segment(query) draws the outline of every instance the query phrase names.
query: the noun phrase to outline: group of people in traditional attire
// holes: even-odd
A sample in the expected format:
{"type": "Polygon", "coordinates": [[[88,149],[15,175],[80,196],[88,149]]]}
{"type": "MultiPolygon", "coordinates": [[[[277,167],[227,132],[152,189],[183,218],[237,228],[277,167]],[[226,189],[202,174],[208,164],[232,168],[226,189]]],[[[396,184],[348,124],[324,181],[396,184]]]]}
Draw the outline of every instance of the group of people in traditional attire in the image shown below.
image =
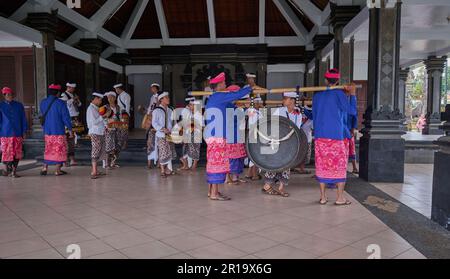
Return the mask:
{"type": "MultiPolygon", "coordinates": [[[[300,173],[306,174],[310,173],[303,168],[310,162],[312,146],[314,137],[316,177],[320,185],[320,204],[326,204],[328,200],[326,194],[326,185],[337,185],[337,197],[335,205],[348,205],[352,203],[344,197],[344,190],[347,174],[347,167],[349,159],[353,164],[353,172],[357,174],[355,147],[355,131],[357,127],[357,114],[355,85],[345,86],[345,90],[328,90],[316,93],[313,98],[313,108],[297,107],[298,92],[284,92],[283,97],[283,106],[275,110],[272,114],[289,119],[292,123],[305,132],[308,142],[308,151],[305,159],[298,168],[300,173]]],[[[234,120],[227,117],[226,109],[237,109],[234,103],[239,100],[248,100],[250,92],[254,89],[259,89],[256,84],[248,85],[241,89],[234,86],[226,87],[226,74],[222,73],[209,81],[214,94],[209,97],[206,107],[206,127],[205,140],[207,144],[207,182],[209,186],[208,197],[212,200],[225,201],[231,199],[219,191],[220,186],[224,184],[229,175],[232,182],[240,182],[239,178],[244,166],[243,160],[246,156],[244,145],[236,142],[236,122],[233,135],[227,128],[234,120]],[[222,117],[216,117],[219,111],[222,117]],[[214,125],[209,126],[214,121],[214,125]]],[[[289,169],[282,172],[266,172],[263,193],[285,197],[289,196],[285,189],[289,182],[291,171],[289,169]]],[[[325,76],[327,86],[336,86],[341,78],[338,69],[330,69],[325,76]]],[[[257,107],[248,110],[248,124],[253,125],[260,119],[257,107]]],[[[249,170],[247,178],[253,178],[258,179],[258,169],[249,161],[249,170]]]]}
{"type": "MultiPolygon", "coordinates": [[[[155,82],[151,86],[151,100],[146,110],[148,167],[159,166],[161,178],[166,178],[174,173],[173,162],[177,157],[174,139],[174,131],[182,132],[182,153],[180,159],[182,171],[197,169],[200,158],[200,149],[203,135],[207,146],[207,159],[206,172],[209,199],[220,201],[231,200],[219,190],[224,183],[235,184],[248,182],[240,177],[243,173],[247,156],[244,142],[245,130],[257,124],[261,116],[259,109],[263,100],[258,96],[253,99],[254,106],[250,106],[250,95],[254,89],[261,89],[256,83],[256,75],[251,73],[247,74],[247,85],[242,88],[235,85],[227,86],[225,73],[221,73],[207,82],[213,92],[206,101],[204,118],[202,112],[203,102],[192,97],[186,97],[186,106],[181,113],[181,122],[170,107],[170,93],[161,90],[161,86],[155,82]],[[238,123],[235,112],[232,119],[226,114],[229,109],[241,112],[247,116],[242,128],[242,122],[238,123]],[[247,101],[241,106],[235,105],[238,100],[247,101]]],[[[336,205],[346,205],[351,204],[344,196],[348,159],[353,163],[353,172],[357,173],[355,150],[355,131],[357,127],[357,116],[355,86],[346,86],[344,90],[328,90],[313,94],[313,109],[298,106],[298,92],[284,92],[282,106],[274,110],[273,114],[288,119],[296,126],[304,131],[308,140],[308,156],[299,166],[299,172],[307,174],[304,168],[309,161],[314,137],[316,177],[320,185],[320,204],[327,204],[326,185],[338,185],[336,205]]],[[[123,84],[116,84],[113,90],[104,94],[93,92],[86,114],[88,132],[92,146],[91,157],[92,163],[91,178],[96,179],[103,175],[98,169],[98,163],[102,161],[104,169],[118,168],[117,160],[120,153],[126,147],[128,138],[128,123],[131,110],[131,97],[125,90],[123,84]]],[[[80,124],[80,109],[82,104],[75,92],[77,84],[68,82],[64,93],[60,85],[52,84],[48,87],[48,95],[40,104],[41,123],[43,127],[45,144],[44,159],[41,175],[48,175],[49,166],[56,166],[55,175],[60,176],[68,173],[62,170],[63,164],[76,165],[75,155],[76,133],[72,130],[80,124]]],[[[14,94],[11,88],[6,87],[1,90],[5,100],[0,103],[0,133],[2,158],[5,168],[2,173],[5,176],[18,177],[17,172],[18,163],[23,156],[22,145],[28,127],[23,104],[14,100],[14,94]]],[[[285,189],[289,182],[291,169],[280,172],[265,172],[264,177],[263,193],[285,197],[289,196],[285,189]]],[[[339,70],[331,69],[324,75],[328,86],[338,85],[340,77],[339,70]]],[[[261,180],[260,170],[253,162],[247,160],[249,169],[245,179],[261,180]]]]}

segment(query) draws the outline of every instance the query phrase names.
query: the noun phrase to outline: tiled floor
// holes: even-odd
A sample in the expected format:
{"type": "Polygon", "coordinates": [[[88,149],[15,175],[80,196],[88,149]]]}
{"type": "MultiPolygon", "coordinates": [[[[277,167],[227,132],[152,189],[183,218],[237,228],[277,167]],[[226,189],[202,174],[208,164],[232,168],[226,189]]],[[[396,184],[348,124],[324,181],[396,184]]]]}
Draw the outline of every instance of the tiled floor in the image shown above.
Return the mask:
{"type": "Polygon", "coordinates": [[[243,185],[226,187],[224,192],[232,196],[234,200],[227,202],[214,202],[207,199],[203,172],[192,174],[184,173],[162,181],[156,170],[148,171],[143,168],[124,168],[112,172],[107,176],[95,181],[88,179],[89,169],[85,167],[78,167],[69,170],[71,174],[65,177],[39,177],[37,169],[23,172],[24,177],[20,179],[0,178],[0,258],[68,258],[67,245],[74,244],[80,245],[82,258],[276,258],[368,258],[367,248],[368,244],[379,244],[382,258],[424,258],[413,247],[386,226],[355,200],[350,207],[334,207],[331,202],[334,195],[330,192],[330,205],[318,206],[317,184],[310,176],[294,175],[289,188],[292,197],[286,198],[263,195],[260,190],[260,182],[243,185]]]}
{"type": "Polygon", "coordinates": [[[387,183],[372,183],[378,188],[421,214],[430,218],[431,213],[433,170],[433,164],[407,164],[405,167],[405,182],[401,184],[387,183]]]}

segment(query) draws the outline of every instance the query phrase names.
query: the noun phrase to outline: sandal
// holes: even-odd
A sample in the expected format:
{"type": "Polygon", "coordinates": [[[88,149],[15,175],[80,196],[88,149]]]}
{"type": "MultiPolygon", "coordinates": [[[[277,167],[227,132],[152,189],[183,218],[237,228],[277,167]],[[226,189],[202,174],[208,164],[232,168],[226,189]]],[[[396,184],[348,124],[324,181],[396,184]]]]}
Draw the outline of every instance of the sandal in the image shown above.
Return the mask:
{"type": "Polygon", "coordinates": [[[253,181],[257,181],[262,179],[262,176],[260,175],[258,175],[254,177],[251,177],[252,182],[253,181]]]}
{"type": "Polygon", "coordinates": [[[227,198],[220,196],[216,197],[209,197],[210,200],[215,201],[227,201],[231,199],[229,198],[227,198]]]}
{"type": "Polygon", "coordinates": [[[335,203],[336,206],[345,206],[350,205],[353,203],[347,200],[346,199],[344,203],[340,203],[336,202],[335,203]]]}
{"type": "Polygon", "coordinates": [[[322,200],[323,199],[319,200],[319,204],[322,205],[326,205],[328,203],[328,199],[322,200]]]}
{"type": "Polygon", "coordinates": [[[283,191],[283,192],[278,190],[278,192],[279,192],[281,197],[288,197],[291,195],[288,193],[283,191]]]}
{"type": "Polygon", "coordinates": [[[48,172],[47,170],[41,170],[40,175],[42,176],[46,176],[48,172]]]}
{"type": "Polygon", "coordinates": [[[58,172],[59,171],[55,172],[55,176],[61,176],[69,174],[68,173],[62,170],[61,170],[58,172]]]}
{"type": "Polygon", "coordinates": [[[353,174],[359,174],[359,171],[357,170],[352,171],[353,174]]]}
{"type": "Polygon", "coordinates": [[[160,174],[161,178],[167,178],[167,174],[166,173],[162,173],[160,174]]]}
{"type": "Polygon", "coordinates": [[[273,188],[271,187],[267,190],[263,188],[262,187],[262,191],[264,194],[271,195],[280,195],[281,193],[273,188]]]}
{"type": "Polygon", "coordinates": [[[240,183],[248,183],[248,181],[243,179],[238,179],[237,182],[240,183]]]}
{"type": "Polygon", "coordinates": [[[91,174],[91,179],[94,180],[98,179],[99,177],[95,174],[91,174]]]}

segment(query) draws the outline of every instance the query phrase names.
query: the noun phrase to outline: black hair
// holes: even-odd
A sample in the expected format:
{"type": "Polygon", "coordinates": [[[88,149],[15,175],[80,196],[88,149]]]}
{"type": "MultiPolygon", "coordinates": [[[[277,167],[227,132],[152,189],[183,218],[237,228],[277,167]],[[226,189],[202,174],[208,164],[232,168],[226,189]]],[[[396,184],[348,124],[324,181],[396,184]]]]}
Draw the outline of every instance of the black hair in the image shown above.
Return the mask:
{"type": "Polygon", "coordinates": [[[60,90],[54,89],[49,88],[47,92],[48,96],[58,96],[60,92],[60,90]]]}

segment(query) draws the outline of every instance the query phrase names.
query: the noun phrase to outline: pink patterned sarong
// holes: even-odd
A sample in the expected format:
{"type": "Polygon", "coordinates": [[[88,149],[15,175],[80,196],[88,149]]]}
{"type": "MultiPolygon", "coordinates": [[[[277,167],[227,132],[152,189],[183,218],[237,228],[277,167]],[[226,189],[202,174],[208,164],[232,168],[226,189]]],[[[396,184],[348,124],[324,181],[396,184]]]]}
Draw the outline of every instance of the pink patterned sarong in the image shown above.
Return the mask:
{"type": "Polygon", "coordinates": [[[206,172],[209,174],[214,174],[225,173],[229,172],[230,167],[229,162],[229,158],[227,154],[227,146],[226,139],[220,138],[215,138],[213,137],[206,140],[207,146],[207,161],[206,172]]]}
{"type": "Polygon", "coordinates": [[[0,137],[1,144],[2,158],[2,162],[12,162],[16,160],[21,160],[23,157],[23,149],[22,151],[23,143],[23,138],[21,137],[2,137],[1,139],[0,137]]]}
{"type": "Polygon", "coordinates": [[[247,157],[246,149],[244,144],[240,143],[235,143],[237,144],[227,144],[227,150],[228,158],[231,159],[238,159],[247,157]]]}
{"type": "Polygon", "coordinates": [[[352,160],[356,160],[356,151],[355,136],[354,136],[350,139],[349,140],[349,159],[352,160]]]}
{"type": "Polygon", "coordinates": [[[45,135],[45,143],[44,162],[47,164],[61,164],[67,162],[67,139],[65,135],[45,135]]]}
{"type": "Polygon", "coordinates": [[[315,154],[316,176],[319,182],[322,183],[332,184],[346,181],[347,173],[349,143],[349,139],[341,140],[336,140],[319,138],[315,140],[315,154]]]}

